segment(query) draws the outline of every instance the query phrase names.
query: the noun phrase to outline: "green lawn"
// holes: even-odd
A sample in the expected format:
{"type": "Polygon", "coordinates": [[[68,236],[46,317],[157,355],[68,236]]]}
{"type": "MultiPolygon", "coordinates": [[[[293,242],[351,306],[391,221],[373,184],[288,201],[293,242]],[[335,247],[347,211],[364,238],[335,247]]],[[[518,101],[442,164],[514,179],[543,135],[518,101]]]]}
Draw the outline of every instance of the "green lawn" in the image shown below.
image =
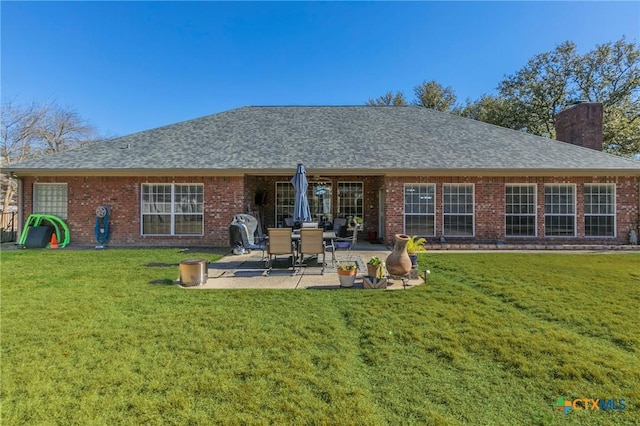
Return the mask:
{"type": "Polygon", "coordinates": [[[117,249],[76,251],[65,250],[6,250],[1,253],[1,421],[2,425],[49,424],[194,424],[435,425],[640,424],[640,253],[599,254],[427,253],[420,258],[421,266],[432,270],[428,284],[404,291],[350,290],[186,290],[170,284],[178,275],[178,261],[192,257],[217,258],[210,253],[172,249],[134,250],[117,249]],[[568,400],[583,398],[625,399],[626,410],[558,412],[553,407],[560,396],[568,400]]]}

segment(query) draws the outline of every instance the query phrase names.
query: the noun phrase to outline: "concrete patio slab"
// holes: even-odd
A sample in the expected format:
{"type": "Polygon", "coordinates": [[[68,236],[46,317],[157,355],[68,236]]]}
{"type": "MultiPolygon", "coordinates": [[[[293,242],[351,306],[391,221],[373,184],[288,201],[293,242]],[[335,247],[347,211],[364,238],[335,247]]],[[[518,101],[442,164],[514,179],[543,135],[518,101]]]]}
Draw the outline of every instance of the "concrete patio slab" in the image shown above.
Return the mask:
{"type": "MultiPolygon", "coordinates": [[[[366,275],[366,263],[372,255],[385,259],[391,251],[354,251],[336,254],[336,260],[341,261],[357,262],[359,268],[358,275],[353,287],[341,287],[336,270],[332,265],[331,258],[327,258],[327,266],[323,274],[319,265],[314,260],[308,261],[306,265],[296,271],[290,266],[290,260],[285,259],[274,262],[273,268],[269,270],[264,268],[264,264],[261,260],[261,253],[254,251],[248,254],[238,255],[229,254],[217,261],[208,264],[208,281],[202,285],[183,288],[204,290],[209,289],[303,289],[344,290],[363,289],[363,281],[362,277],[366,275]]],[[[423,278],[408,280],[405,286],[401,280],[391,280],[387,290],[412,288],[423,283],[423,278]]]]}

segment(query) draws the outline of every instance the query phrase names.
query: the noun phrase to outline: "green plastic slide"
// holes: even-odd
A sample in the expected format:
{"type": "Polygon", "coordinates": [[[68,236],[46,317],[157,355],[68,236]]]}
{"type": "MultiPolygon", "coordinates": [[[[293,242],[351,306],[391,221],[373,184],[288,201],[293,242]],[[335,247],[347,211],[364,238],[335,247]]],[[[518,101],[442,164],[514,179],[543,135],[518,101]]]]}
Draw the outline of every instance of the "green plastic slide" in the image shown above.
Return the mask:
{"type": "Polygon", "coordinates": [[[67,224],[59,217],[54,215],[44,214],[30,214],[28,217],[23,228],[18,245],[24,247],[28,233],[28,232],[31,227],[39,226],[48,224],[54,227],[59,247],[63,248],[69,244],[70,240],[70,234],[67,224]]]}

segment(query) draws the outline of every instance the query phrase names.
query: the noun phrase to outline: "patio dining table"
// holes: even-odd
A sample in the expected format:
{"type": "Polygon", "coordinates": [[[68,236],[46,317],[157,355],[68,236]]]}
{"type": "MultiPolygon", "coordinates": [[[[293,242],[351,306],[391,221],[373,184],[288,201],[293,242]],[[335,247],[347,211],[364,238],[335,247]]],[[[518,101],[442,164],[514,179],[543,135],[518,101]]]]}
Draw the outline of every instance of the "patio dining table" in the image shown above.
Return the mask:
{"type": "MultiPolygon", "coordinates": [[[[337,238],[336,232],[334,231],[323,231],[323,239],[326,241],[332,241],[337,238]]],[[[293,230],[292,233],[292,240],[297,241],[301,240],[300,239],[300,230],[293,230]]]]}

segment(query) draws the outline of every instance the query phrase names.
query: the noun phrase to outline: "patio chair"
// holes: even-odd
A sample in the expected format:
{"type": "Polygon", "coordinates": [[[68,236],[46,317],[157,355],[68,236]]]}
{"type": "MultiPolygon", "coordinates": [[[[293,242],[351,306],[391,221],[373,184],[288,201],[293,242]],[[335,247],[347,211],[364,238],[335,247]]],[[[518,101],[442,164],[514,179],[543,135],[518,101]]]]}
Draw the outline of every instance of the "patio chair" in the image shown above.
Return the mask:
{"type": "Polygon", "coordinates": [[[291,256],[292,264],[295,274],[295,262],[296,260],[295,247],[292,240],[290,228],[270,228],[266,231],[268,232],[268,240],[267,247],[268,259],[267,268],[271,270],[273,259],[280,255],[287,255],[291,256]]]}
{"type": "Polygon", "coordinates": [[[321,270],[321,274],[324,274],[326,263],[326,248],[323,237],[323,229],[307,229],[304,228],[300,230],[300,241],[298,249],[298,266],[300,271],[302,267],[305,254],[308,255],[316,255],[319,262],[319,254],[323,254],[321,270]]]}
{"type": "Polygon", "coordinates": [[[341,231],[342,227],[346,226],[346,219],[344,218],[335,218],[333,224],[333,231],[337,234],[335,235],[339,235],[340,231],[341,231]]]}
{"type": "Polygon", "coordinates": [[[330,245],[327,245],[327,249],[332,252],[332,261],[334,265],[336,261],[335,252],[338,250],[343,249],[350,253],[350,250],[356,246],[357,242],[358,227],[355,227],[352,235],[347,237],[338,237],[334,239],[330,245]]]}

